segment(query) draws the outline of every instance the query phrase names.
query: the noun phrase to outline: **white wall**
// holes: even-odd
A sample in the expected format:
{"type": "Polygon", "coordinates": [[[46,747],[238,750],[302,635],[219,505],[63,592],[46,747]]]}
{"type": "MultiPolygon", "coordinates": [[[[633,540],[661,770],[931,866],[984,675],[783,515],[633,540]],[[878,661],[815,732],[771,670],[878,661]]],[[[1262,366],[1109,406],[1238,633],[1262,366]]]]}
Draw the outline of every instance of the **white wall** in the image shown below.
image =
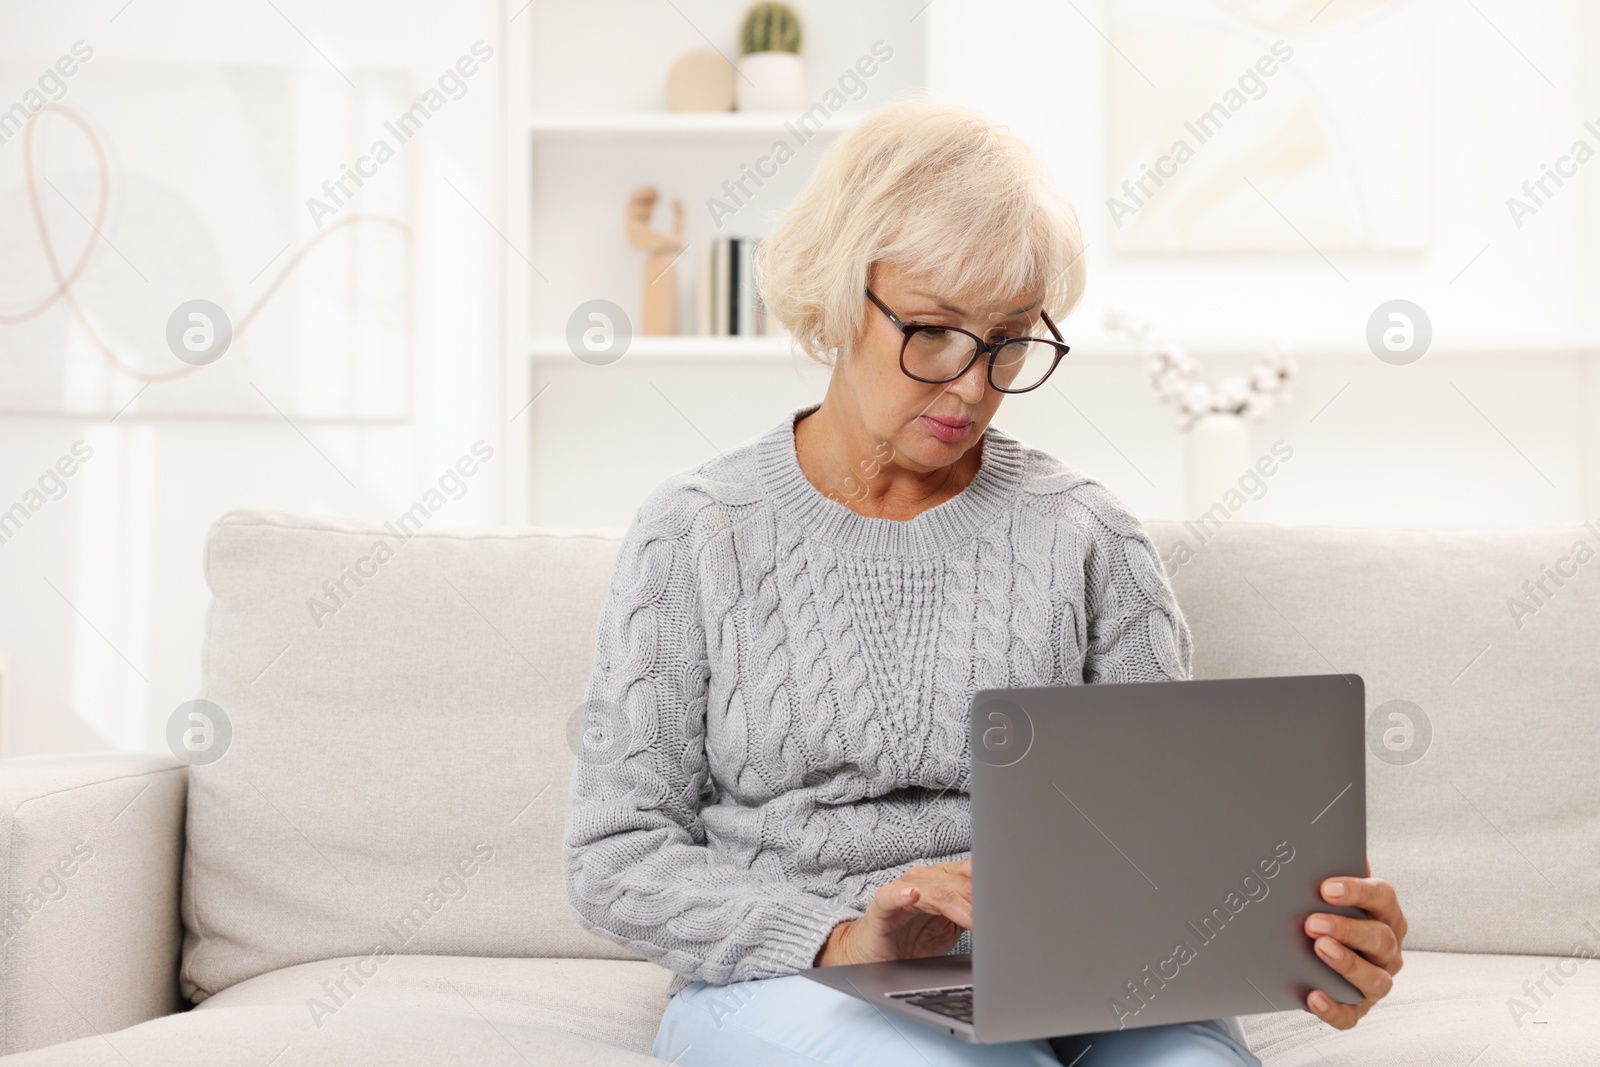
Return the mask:
{"type": "MultiPolygon", "coordinates": [[[[117,418],[29,414],[0,415],[0,507],[10,506],[77,439],[92,443],[95,455],[68,483],[67,495],[38,511],[0,550],[0,650],[9,654],[13,673],[11,755],[95,747],[160,748],[165,720],[174,707],[201,694],[199,662],[208,592],[200,568],[206,528],[222,513],[242,506],[387,519],[406,507],[480,436],[499,447],[498,382],[501,240],[448,184],[446,178],[491,218],[501,215],[501,94],[492,59],[362,192],[349,210],[384,210],[399,177],[409,190],[412,232],[409,375],[401,417],[375,422],[306,417],[289,424],[262,401],[246,418],[152,416],[168,386],[154,384],[117,418]]],[[[252,278],[286,244],[280,267],[317,229],[299,203],[267,212],[253,195],[264,167],[307,169],[307,157],[250,158],[206,147],[235,143],[238,130],[169,130],[195,149],[150,158],[140,131],[114,121],[138,71],[159,63],[202,84],[218,64],[242,70],[307,70],[327,92],[299,101],[300,137],[308,145],[348,103],[344,81],[328,73],[379,68],[405,72],[414,97],[480,38],[499,50],[506,19],[496,3],[319,4],[279,0],[278,7],[179,1],[151,5],[114,3],[31,5],[9,11],[0,48],[0,100],[13,103],[52,60],[82,38],[95,53],[73,78],[64,101],[93,122],[110,148],[114,205],[105,238],[152,280],[143,283],[131,273],[108,298],[136,305],[175,278],[220,294],[236,316],[275,274],[252,278]],[[147,233],[147,220],[116,209],[135,181],[165,186],[176,203],[210,203],[216,212],[205,233],[147,233]],[[170,250],[191,240],[218,247],[222,277],[194,277],[170,250]]],[[[246,342],[251,365],[280,384],[274,402],[289,410],[314,409],[345,353],[307,342],[290,352],[272,345],[269,332],[246,342]]],[[[0,247],[35,255],[31,217],[18,213],[22,139],[0,145],[0,247]]],[[[467,526],[498,515],[501,489],[490,472],[432,521],[467,526]]],[[[46,288],[47,277],[19,275],[15,254],[0,258],[0,311],[16,310],[46,288]]],[[[119,339],[156,367],[176,366],[160,333],[130,331],[119,339]]],[[[86,225],[60,210],[51,217],[69,248],[81,248],[86,225]]],[[[16,408],[21,372],[12,366],[0,383],[0,410],[16,408]]],[[[119,321],[104,304],[84,309],[114,333],[119,321]]],[[[53,127],[41,144],[70,149],[70,136],[53,127]]],[[[341,261],[332,259],[307,259],[304,278],[341,261]]],[[[226,357],[204,371],[226,373],[235,365],[226,357]]],[[[82,334],[58,306],[68,338],[82,334]]],[[[320,296],[314,288],[296,298],[308,307],[320,296]]],[[[116,252],[102,245],[96,256],[117,264],[116,252]]],[[[172,308],[149,309],[159,323],[172,308]]]]}

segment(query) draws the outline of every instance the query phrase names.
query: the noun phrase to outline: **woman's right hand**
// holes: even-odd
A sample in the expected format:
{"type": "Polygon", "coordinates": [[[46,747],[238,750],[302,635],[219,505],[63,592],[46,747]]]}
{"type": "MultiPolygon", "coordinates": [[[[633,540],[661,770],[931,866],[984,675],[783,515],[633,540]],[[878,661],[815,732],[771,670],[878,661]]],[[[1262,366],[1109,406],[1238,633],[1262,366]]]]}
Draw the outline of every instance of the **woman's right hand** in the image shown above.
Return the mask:
{"type": "Polygon", "coordinates": [[[910,867],[902,876],[880,887],[862,917],[842,922],[832,930],[816,961],[817,966],[833,966],[945,955],[972,923],[970,859],[947,863],[910,867]]]}

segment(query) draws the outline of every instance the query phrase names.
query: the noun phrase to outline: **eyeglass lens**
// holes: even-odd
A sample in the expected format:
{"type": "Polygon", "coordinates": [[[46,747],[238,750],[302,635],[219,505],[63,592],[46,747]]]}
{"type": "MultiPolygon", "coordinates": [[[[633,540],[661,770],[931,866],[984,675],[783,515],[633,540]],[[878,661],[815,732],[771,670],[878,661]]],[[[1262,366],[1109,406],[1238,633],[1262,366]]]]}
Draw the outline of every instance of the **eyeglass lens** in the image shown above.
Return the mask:
{"type": "MultiPolygon", "coordinates": [[[[923,329],[913,332],[905,343],[903,359],[905,369],[916,377],[933,381],[952,380],[967,367],[978,347],[973,336],[954,330],[938,329],[923,329]]],[[[996,355],[993,368],[993,383],[1003,389],[1025,389],[1039,384],[1049,372],[1055,360],[1056,351],[1052,345],[1020,339],[1002,346],[996,355]]]]}

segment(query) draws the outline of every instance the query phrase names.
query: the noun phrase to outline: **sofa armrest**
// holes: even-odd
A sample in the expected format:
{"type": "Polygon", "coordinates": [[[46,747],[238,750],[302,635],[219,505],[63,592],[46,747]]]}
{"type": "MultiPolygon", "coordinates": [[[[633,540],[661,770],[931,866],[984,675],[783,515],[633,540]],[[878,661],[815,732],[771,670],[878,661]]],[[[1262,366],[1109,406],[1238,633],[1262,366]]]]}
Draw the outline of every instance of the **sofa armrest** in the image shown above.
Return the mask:
{"type": "Polygon", "coordinates": [[[0,760],[0,929],[0,1054],[9,1054],[98,1033],[107,1033],[184,1008],[177,979],[182,941],[180,894],[188,766],[170,756],[136,753],[91,753],[0,760]]]}

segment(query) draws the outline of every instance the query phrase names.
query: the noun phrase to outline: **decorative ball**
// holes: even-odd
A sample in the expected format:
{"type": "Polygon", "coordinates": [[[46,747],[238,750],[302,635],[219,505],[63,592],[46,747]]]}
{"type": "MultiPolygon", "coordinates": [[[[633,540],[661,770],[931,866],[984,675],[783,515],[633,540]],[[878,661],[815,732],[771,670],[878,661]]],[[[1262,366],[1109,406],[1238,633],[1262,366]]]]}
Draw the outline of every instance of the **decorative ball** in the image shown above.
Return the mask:
{"type": "Polygon", "coordinates": [[[666,93],[669,110],[677,112],[725,112],[733,109],[735,96],[734,70],[717,52],[709,50],[696,50],[684,54],[673,65],[667,78],[666,93]]]}

